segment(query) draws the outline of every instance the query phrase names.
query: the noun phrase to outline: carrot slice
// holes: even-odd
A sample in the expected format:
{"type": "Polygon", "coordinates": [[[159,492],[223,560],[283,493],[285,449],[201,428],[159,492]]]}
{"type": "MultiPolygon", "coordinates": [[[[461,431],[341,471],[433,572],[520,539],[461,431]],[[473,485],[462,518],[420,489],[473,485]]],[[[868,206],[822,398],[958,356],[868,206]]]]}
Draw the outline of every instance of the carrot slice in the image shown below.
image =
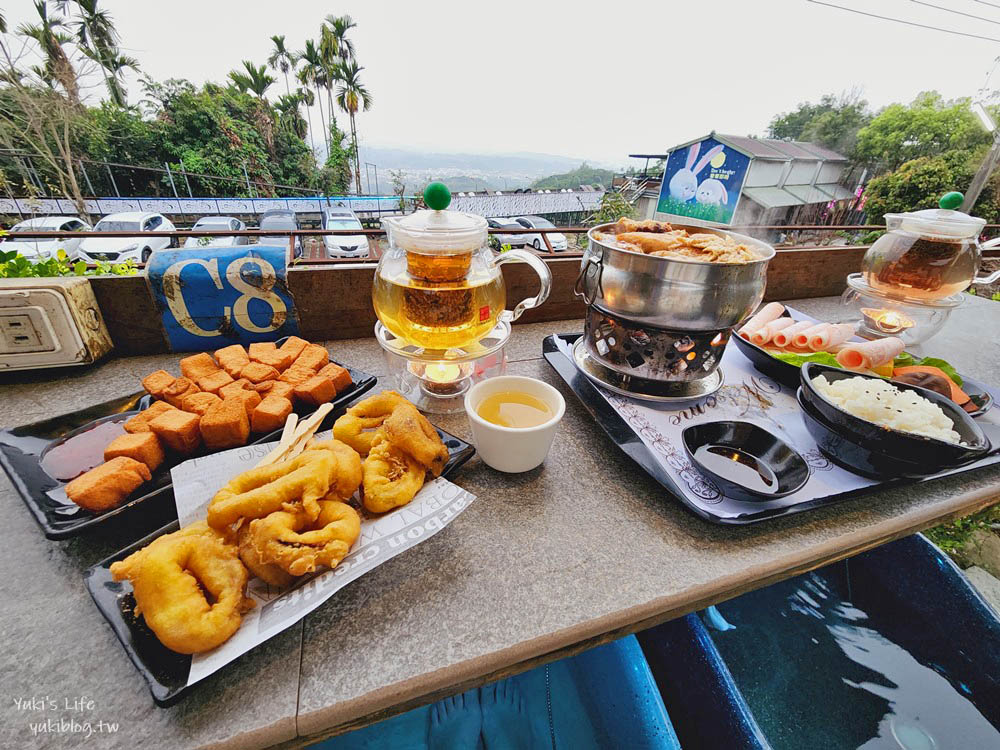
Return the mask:
{"type": "Polygon", "coordinates": [[[949,382],[951,390],[951,397],[957,404],[962,405],[970,401],[970,397],[943,371],[937,367],[929,366],[908,366],[893,369],[893,375],[912,373],[927,373],[937,375],[943,377],[949,382]]]}

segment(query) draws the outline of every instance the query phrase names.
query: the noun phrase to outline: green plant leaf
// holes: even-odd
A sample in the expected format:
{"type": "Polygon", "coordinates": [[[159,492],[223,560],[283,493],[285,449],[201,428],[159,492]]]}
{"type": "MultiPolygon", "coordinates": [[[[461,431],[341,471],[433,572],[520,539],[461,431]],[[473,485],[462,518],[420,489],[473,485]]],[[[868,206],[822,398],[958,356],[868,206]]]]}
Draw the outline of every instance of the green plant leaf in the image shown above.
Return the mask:
{"type": "Polygon", "coordinates": [[[908,352],[904,352],[894,360],[894,368],[898,368],[914,366],[936,367],[941,370],[960,387],[963,385],[963,380],[956,370],[950,363],[943,359],[930,357],[922,358],[916,358],[908,352]]]}

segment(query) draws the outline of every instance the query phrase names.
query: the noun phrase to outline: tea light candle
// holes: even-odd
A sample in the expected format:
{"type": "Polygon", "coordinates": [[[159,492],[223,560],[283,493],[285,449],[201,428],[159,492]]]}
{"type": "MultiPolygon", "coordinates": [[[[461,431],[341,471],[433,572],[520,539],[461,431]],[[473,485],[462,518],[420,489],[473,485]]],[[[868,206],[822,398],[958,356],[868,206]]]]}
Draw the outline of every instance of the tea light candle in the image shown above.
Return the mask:
{"type": "Polygon", "coordinates": [[[888,309],[882,309],[862,308],[861,311],[865,318],[866,325],[871,329],[886,333],[893,334],[899,333],[915,326],[915,321],[899,311],[888,309]]]}
{"type": "Polygon", "coordinates": [[[468,378],[472,372],[472,364],[464,363],[434,362],[428,363],[412,362],[407,365],[408,370],[423,381],[423,386],[432,393],[447,393],[454,389],[455,384],[468,378]]]}

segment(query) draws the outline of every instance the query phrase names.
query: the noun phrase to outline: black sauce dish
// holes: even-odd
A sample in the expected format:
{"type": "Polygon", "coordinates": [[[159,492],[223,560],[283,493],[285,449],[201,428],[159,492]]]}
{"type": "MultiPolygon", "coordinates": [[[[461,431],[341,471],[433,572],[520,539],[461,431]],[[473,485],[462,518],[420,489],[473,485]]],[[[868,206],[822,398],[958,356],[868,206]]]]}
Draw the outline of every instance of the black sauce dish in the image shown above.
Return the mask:
{"type": "Polygon", "coordinates": [[[682,441],[688,456],[702,474],[711,479],[725,496],[739,500],[758,502],[785,497],[798,491],[807,483],[810,473],[808,466],[804,459],[786,443],[765,429],[752,423],[739,421],[717,421],[693,425],[684,429],[682,433],[682,441]],[[773,485],[763,490],[758,490],[720,474],[704,462],[699,455],[699,448],[724,448],[734,452],[732,460],[744,463],[746,456],[762,465],[773,485]]]}
{"type": "Polygon", "coordinates": [[[802,366],[800,376],[801,386],[797,393],[805,424],[823,452],[841,467],[871,478],[924,477],[969,463],[985,456],[993,446],[981,427],[960,407],[947,397],[927,389],[896,382],[891,385],[904,390],[911,390],[940,407],[951,421],[962,442],[957,444],[929,437],[887,428],[853,415],[830,402],[818,392],[811,380],[821,374],[831,381],[855,377],[877,380],[882,379],[816,363],[807,363],[802,366]]]}

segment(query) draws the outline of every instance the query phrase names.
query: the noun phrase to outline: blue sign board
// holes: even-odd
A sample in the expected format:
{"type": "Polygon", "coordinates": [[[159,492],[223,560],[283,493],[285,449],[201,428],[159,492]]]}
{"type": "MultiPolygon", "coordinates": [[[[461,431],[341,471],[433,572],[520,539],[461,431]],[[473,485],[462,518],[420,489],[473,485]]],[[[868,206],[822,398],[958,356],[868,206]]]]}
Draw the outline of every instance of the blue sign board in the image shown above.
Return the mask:
{"type": "Polygon", "coordinates": [[[745,177],[751,161],[750,157],[710,137],[699,142],[672,151],[667,160],[656,212],[696,218],[723,224],[731,224],[742,190],[745,177]]]}
{"type": "Polygon", "coordinates": [[[286,283],[288,246],[237,246],[231,248],[209,247],[154,252],[147,264],[146,271],[171,347],[175,351],[204,351],[238,343],[244,344],[272,340],[298,333],[294,310],[294,302],[286,283]]]}

